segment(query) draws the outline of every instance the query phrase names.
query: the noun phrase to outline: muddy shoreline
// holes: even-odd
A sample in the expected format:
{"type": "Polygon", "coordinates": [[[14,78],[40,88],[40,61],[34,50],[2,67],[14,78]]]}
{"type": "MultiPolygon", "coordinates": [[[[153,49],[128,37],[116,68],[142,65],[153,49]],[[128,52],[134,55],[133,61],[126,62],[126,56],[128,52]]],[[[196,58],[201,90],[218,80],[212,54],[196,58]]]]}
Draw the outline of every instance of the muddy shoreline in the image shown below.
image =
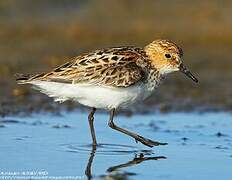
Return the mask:
{"type": "MultiPolygon", "coordinates": [[[[25,86],[15,85],[15,88],[10,89],[6,91],[4,96],[1,96],[0,112],[0,116],[7,116],[30,115],[33,113],[46,113],[59,114],[59,112],[64,111],[70,112],[75,111],[89,111],[90,107],[85,107],[77,103],[72,101],[68,101],[63,103],[54,102],[52,98],[47,97],[47,96],[36,91],[31,89],[30,86],[25,86]]],[[[129,116],[132,114],[144,114],[158,112],[164,113],[173,112],[219,112],[217,111],[232,112],[232,106],[230,103],[220,102],[214,102],[203,100],[199,98],[187,97],[175,97],[175,94],[169,94],[169,96],[165,95],[165,92],[157,91],[152,96],[142,103],[138,105],[130,107],[127,109],[120,109],[117,113],[124,114],[129,116]]],[[[104,111],[103,109],[98,111],[104,111]]],[[[8,89],[9,87],[4,88],[8,89]]]]}

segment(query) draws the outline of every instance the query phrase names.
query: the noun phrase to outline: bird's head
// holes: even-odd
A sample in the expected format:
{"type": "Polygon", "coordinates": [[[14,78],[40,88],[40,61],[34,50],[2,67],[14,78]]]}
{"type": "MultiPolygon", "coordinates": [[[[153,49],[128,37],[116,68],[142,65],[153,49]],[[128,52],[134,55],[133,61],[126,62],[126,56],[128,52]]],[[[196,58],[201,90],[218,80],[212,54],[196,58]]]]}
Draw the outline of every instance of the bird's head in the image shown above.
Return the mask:
{"type": "Polygon", "coordinates": [[[151,61],[152,66],[158,70],[162,75],[165,75],[172,72],[179,71],[183,73],[193,80],[193,81],[198,82],[197,78],[189,71],[187,67],[185,67],[182,61],[183,53],[182,49],[175,44],[174,42],[167,40],[156,40],[151,43],[145,47],[145,51],[151,61]]]}

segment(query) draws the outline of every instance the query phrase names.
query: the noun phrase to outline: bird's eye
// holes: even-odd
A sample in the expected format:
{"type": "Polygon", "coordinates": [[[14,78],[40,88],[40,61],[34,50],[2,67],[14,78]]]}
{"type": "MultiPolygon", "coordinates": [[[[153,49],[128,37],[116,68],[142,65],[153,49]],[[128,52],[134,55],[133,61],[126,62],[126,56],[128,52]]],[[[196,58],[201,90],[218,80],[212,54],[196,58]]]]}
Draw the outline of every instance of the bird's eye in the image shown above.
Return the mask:
{"type": "Polygon", "coordinates": [[[171,55],[169,54],[165,54],[166,59],[167,58],[171,58],[171,55]]]}

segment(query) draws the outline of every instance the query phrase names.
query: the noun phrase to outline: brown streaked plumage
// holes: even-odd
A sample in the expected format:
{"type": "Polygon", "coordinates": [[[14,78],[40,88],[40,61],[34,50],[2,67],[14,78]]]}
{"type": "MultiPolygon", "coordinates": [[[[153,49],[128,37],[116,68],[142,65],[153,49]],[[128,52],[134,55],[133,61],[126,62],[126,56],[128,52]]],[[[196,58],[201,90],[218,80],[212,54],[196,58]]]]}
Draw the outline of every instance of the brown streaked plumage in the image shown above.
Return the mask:
{"type": "Polygon", "coordinates": [[[71,83],[74,84],[79,83],[83,83],[87,82],[93,84],[103,85],[108,86],[123,87],[127,87],[136,83],[144,78],[146,70],[139,65],[146,62],[146,54],[142,49],[133,47],[119,47],[117,48],[112,48],[94,51],[94,52],[85,55],[81,55],[74,58],[71,61],[64,64],[59,67],[48,73],[44,73],[29,77],[25,79],[25,76],[19,77],[18,81],[25,82],[25,83],[34,80],[50,81],[71,83]]]}
{"type": "Polygon", "coordinates": [[[23,84],[31,84],[37,87],[42,92],[52,97],[57,101],[73,100],[85,105],[93,108],[89,116],[89,122],[93,144],[93,146],[97,144],[93,125],[94,115],[96,108],[110,109],[110,119],[108,124],[111,128],[126,134],[145,145],[150,147],[167,144],[147,139],[139,135],[114,125],[113,118],[116,108],[124,108],[147,98],[161,82],[167,74],[177,71],[181,71],[197,83],[198,81],[184,65],[181,59],[183,55],[183,50],[171,41],[165,40],[155,40],[144,48],[132,47],[123,47],[109,48],[95,51],[75,57],[68,62],[56,68],[51,72],[34,75],[19,75],[16,82],[23,84]]]}

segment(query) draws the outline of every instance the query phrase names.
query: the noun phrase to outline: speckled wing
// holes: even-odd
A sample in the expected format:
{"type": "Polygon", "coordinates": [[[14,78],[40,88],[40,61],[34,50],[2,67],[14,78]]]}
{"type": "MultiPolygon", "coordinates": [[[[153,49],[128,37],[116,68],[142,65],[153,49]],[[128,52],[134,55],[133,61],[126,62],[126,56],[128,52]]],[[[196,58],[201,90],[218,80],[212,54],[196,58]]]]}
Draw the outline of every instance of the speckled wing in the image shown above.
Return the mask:
{"type": "Polygon", "coordinates": [[[122,87],[127,87],[134,84],[139,81],[143,79],[145,74],[143,68],[138,65],[138,62],[144,61],[143,53],[142,49],[138,48],[128,47],[122,47],[118,48],[114,48],[95,51],[91,53],[84,55],[76,57],[71,61],[55,69],[52,72],[32,77],[32,79],[39,79],[41,80],[52,81],[70,83],[74,84],[81,83],[85,83],[103,85],[107,86],[122,87]]]}

